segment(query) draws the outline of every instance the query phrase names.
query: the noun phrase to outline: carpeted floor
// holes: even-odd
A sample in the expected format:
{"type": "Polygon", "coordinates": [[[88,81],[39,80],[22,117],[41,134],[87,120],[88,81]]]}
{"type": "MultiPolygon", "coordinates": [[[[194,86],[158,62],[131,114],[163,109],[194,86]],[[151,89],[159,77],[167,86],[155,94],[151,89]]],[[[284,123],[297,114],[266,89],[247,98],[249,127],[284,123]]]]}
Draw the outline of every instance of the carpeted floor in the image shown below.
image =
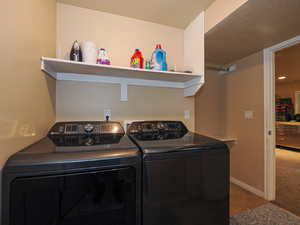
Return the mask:
{"type": "Polygon", "coordinates": [[[289,151],[289,150],[276,149],[276,199],[274,203],[300,217],[300,152],[289,151]]]}
{"type": "Polygon", "coordinates": [[[270,203],[268,203],[254,209],[248,210],[232,217],[231,216],[230,225],[300,225],[300,218],[294,215],[293,215],[287,211],[276,206],[270,203]]]}

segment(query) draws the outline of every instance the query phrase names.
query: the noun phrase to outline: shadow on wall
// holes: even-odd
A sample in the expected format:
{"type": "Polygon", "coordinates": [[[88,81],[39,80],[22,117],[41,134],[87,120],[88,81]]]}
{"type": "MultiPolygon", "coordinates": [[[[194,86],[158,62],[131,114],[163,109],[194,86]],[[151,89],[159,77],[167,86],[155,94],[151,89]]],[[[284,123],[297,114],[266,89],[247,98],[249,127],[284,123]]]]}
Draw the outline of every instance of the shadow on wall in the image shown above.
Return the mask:
{"type": "Polygon", "coordinates": [[[209,136],[232,137],[237,139],[237,143],[230,146],[231,154],[231,176],[237,180],[250,186],[262,192],[264,191],[264,85],[263,52],[259,52],[232,63],[237,65],[237,71],[223,75],[216,71],[206,70],[206,81],[204,86],[197,94],[195,98],[195,118],[196,132],[202,134],[209,136]],[[246,119],[244,113],[248,111],[252,111],[254,116],[252,119],[246,119]]]}
{"type": "Polygon", "coordinates": [[[205,83],[203,87],[199,90],[195,98],[195,122],[196,132],[209,136],[214,137],[224,137],[225,127],[225,103],[224,105],[225,95],[224,76],[220,75],[218,71],[206,70],[205,73],[205,83]]]}
{"type": "Polygon", "coordinates": [[[50,99],[50,100],[54,114],[56,111],[56,80],[53,78],[45,74],[47,73],[43,72],[45,76],[46,82],[47,87],[50,99]]]}

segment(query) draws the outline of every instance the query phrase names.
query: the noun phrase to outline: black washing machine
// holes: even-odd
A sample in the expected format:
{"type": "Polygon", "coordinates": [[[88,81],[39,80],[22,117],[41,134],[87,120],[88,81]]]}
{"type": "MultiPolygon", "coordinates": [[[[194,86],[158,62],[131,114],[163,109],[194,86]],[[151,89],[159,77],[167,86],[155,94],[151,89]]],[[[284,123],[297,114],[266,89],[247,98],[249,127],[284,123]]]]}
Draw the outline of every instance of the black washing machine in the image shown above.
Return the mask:
{"type": "Polygon", "coordinates": [[[140,225],[140,207],[141,160],[140,151],[125,134],[120,124],[115,122],[61,122],[54,124],[47,137],[17,153],[10,157],[3,170],[2,193],[2,225],[105,225],[140,225]]]}
{"type": "Polygon", "coordinates": [[[142,203],[142,221],[143,225],[229,225],[229,151],[226,145],[222,142],[190,132],[187,129],[182,122],[170,121],[145,121],[143,122],[134,122],[128,128],[127,132],[140,149],[143,155],[142,190],[143,188],[142,203]]]}

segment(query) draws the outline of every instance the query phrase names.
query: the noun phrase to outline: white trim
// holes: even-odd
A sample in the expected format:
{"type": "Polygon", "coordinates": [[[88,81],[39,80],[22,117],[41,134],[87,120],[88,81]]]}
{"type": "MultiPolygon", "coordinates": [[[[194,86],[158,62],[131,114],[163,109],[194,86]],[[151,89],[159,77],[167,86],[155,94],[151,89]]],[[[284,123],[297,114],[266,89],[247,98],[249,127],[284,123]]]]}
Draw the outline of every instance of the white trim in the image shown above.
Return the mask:
{"type": "Polygon", "coordinates": [[[200,82],[196,84],[195,85],[184,88],[184,97],[189,97],[194,96],[197,92],[203,85],[204,84],[200,82]]]}
{"type": "Polygon", "coordinates": [[[273,52],[274,52],[290,47],[299,43],[300,43],[300,35],[298,36],[297,36],[293,38],[283,42],[275,45],[269,48],[266,49],[269,50],[273,52]]]}
{"type": "Polygon", "coordinates": [[[205,82],[202,80],[204,79],[197,77],[193,79],[188,81],[184,82],[184,88],[187,88],[192,86],[199,85],[205,82]]]}
{"type": "Polygon", "coordinates": [[[275,149],[275,104],[274,100],[275,96],[275,91],[274,67],[274,53],[267,49],[265,49],[264,52],[264,118],[265,116],[264,123],[264,185],[265,199],[270,200],[275,200],[276,177],[275,158],[274,147],[275,149]]]}
{"type": "Polygon", "coordinates": [[[41,70],[46,73],[50,75],[52,78],[57,79],[57,75],[48,65],[47,66],[43,60],[41,62],[41,70]]]}
{"type": "Polygon", "coordinates": [[[245,183],[233,177],[230,177],[230,182],[238,186],[239,186],[244,189],[260,197],[264,198],[265,194],[264,192],[245,183]]]}
{"type": "Polygon", "coordinates": [[[204,78],[204,76],[200,77],[199,79],[199,77],[195,78],[192,80],[188,81],[184,83],[184,97],[187,97],[194,96],[197,92],[203,85],[205,83],[204,78]]]}
{"type": "Polygon", "coordinates": [[[275,160],[276,162],[275,153],[275,115],[275,63],[274,54],[275,52],[294,45],[300,42],[300,36],[296,37],[278,44],[264,50],[264,118],[265,116],[264,123],[264,191],[265,195],[264,198],[268,200],[275,200],[276,192],[276,169],[275,160]]]}

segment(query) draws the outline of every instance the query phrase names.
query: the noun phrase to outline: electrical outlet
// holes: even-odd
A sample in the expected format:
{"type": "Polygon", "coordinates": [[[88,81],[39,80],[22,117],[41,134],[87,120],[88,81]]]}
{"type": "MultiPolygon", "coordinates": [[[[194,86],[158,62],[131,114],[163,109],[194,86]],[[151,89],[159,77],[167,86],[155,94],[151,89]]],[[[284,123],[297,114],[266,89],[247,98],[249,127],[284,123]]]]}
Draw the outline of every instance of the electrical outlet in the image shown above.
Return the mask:
{"type": "Polygon", "coordinates": [[[185,110],[184,113],[184,119],[186,120],[190,119],[190,110],[185,110]]]}
{"type": "Polygon", "coordinates": [[[104,109],[104,120],[107,120],[107,116],[110,121],[112,119],[111,114],[111,109],[104,109]]]}

